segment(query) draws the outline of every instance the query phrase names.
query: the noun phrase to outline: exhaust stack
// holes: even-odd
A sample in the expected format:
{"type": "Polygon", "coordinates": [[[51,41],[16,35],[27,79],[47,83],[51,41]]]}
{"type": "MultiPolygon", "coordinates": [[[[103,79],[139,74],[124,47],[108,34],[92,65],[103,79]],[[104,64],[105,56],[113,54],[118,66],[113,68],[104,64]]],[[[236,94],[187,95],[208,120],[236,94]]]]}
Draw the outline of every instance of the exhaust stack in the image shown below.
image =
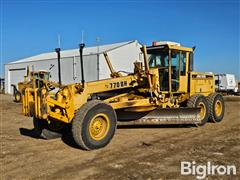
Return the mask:
{"type": "Polygon", "coordinates": [[[55,51],[57,53],[58,65],[58,72],[59,82],[59,86],[63,85],[62,84],[61,79],[61,70],[60,57],[60,53],[61,49],[60,48],[56,48],[55,51]]]}
{"type": "Polygon", "coordinates": [[[79,50],[80,56],[81,70],[81,75],[82,79],[81,82],[84,89],[84,87],[85,82],[84,75],[83,60],[83,48],[86,46],[84,45],[86,44],[82,43],[80,44],[79,45],[79,50]]]}

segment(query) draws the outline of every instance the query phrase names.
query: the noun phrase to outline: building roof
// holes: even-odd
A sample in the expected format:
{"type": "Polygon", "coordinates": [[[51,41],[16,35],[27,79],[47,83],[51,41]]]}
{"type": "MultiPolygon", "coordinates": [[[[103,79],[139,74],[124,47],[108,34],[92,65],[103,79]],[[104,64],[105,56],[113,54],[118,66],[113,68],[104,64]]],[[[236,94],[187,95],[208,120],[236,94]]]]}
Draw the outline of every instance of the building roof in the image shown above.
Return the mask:
{"type": "MultiPolygon", "coordinates": [[[[130,44],[134,42],[138,42],[135,40],[131,41],[129,41],[117,43],[112,44],[102,45],[92,47],[88,47],[84,48],[83,53],[84,56],[89,55],[95,54],[102,53],[105,51],[110,51],[114,49],[119,48],[128,44],[130,44]]],[[[54,59],[58,58],[57,57],[56,52],[51,52],[47,53],[44,53],[37,55],[29,57],[19,60],[8,63],[9,64],[21,63],[28,62],[43,60],[54,59]]],[[[79,56],[79,49],[72,49],[70,50],[62,50],[61,53],[61,58],[68,57],[79,56]]]]}

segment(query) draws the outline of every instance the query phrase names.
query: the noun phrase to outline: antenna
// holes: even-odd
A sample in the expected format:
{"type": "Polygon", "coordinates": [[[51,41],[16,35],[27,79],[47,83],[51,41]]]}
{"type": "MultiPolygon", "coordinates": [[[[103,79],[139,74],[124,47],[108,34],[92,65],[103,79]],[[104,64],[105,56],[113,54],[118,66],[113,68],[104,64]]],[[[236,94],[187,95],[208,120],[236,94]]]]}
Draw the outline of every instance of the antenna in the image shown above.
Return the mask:
{"type": "Polygon", "coordinates": [[[84,30],[82,30],[81,35],[81,44],[85,43],[84,42],[84,30]]]}
{"type": "Polygon", "coordinates": [[[96,38],[97,46],[97,78],[99,81],[99,69],[100,71],[99,66],[99,49],[100,39],[101,41],[100,37],[98,37],[96,38]]]}
{"type": "Polygon", "coordinates": [[[96,41],[98,44],[101,40],[101,38],[100,37],[96,37],[96,41]]]}
{"type": "Polygon", "coordinates": [[[61,37],[59,33],[57,36],[58,44],[58,48],[62,47],[61,46],[61,37]]]}
{"type": "Polygon", "coordinates": [[[99,47],[101,39],[102,38],[98,37],[96,38],[97,48],[97,52],[99,55],[99,47]]]}

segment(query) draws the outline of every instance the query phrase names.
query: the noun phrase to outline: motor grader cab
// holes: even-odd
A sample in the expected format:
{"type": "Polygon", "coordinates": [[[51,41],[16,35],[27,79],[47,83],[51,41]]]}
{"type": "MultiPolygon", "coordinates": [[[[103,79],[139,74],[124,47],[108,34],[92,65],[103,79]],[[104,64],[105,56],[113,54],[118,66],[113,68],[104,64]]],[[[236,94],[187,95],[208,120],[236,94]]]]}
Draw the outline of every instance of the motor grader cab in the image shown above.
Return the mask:
{"type": "Polygon", "coordinates": [[[123,75],[119,72],[115,71],[107,54],[108,53],[104,53],[105,58],[111,72],[109,79],[100,80],[89,82],[85,82],[84,77],[84,66],[82,54],[83,54],[84,44],[80,44],[79,48],[81,68],[81,75],[82,79],[81,83],[71,84],[65,85],[61,83],[60,64],[60,48],[56,49],[58,60],[59,80],[59,84],[54,84],[42,82],[44,86],[37,85],[35,77],[31,80],[35,86],[24,89],[22,110],[25,115],[33,117],[34,126],[39,136],[47,139],[54,137],[56,133],[66,134],[67,129],[70,127],[73,138],[77,145],[83,149],[90,150],[103,147],[108,144],[114,135],[117,124],[120,125],[177,124],[195,124],[199,126],[203,125],[209,120],[215,122],[219,122],[223,119],[224,113],[224,103],[223,98],[220,94],[215,93],[214,84],[214,75],[209,73],[201,73],[193,72],[193,54],[194,48],[190,48],[184,47],[179,44],[166,42],[154,42],[152,46],[143,46],[142,50],[144,58],[144,64],[141,62],[134,62],[134,71],[127,75],[123,75]],[[54,87],[58,89],[58,93],[50,93],[54,87]]]}
{"type": "Polygon", "coordinates": [[[203,94],[208,95],[209,92],[215,92],[213,78],[213,74],[205,73],[193,73],[193,52],[195,48],[189,48],[181,46],[179,43],[169,42],[153,42],[152,46],[147,47],[147,50],[149,65],[150,68],[156,68],[158,69],[160,92],[166,94],[177,94],[181,93],[182,94],[191,95],[195,93],[199,93],[203,94]],[[200,80],[204,79],[204,83],[200,80]]]}
{"type": "MultiPolygon", "coordinates": [[[[12,83],[13,91],[14,101],[17,102],[21,102],[22,96],[22,90],[25,88],[29,87],[33,87],[31,81],[32,78],[35,78],[37,83],[42,83],[42,81],[37,80],[40,79],[44,80],[49,81],[50,74],[51,73],[44,70],[34,71],[29,71],[29,67],[27,67],[27,74],[28,75],[24,76],[24,81],[18,83],[17,86],[13,84],[12,83]]],[[[43,84],[41,85],[39,84],[39,87],[43,86],[43,84]]]]}

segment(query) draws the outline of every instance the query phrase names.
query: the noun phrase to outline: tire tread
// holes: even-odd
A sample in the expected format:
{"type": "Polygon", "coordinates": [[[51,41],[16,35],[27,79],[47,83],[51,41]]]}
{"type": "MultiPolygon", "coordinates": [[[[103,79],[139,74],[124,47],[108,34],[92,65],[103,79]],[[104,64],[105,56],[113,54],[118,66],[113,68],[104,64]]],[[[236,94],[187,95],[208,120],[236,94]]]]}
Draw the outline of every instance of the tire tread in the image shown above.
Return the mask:
{"type": "MultiPolygon", "coordinates": [[[[221,96],[223,96],[219,93],[214,93],[216,92],[212,93],[207,97],[207,100],[209,104],[210,114],[209,112],[210,116],[209,114],[209,120],[213,122],[216,122],[214,114],[214,106],[215,98],[220,95],[221,96]]],[[[223,105],[224,107],[224,103],[223,101],[223,105]]]]}
{"type": "MultiPolygon", "coordinates": [[[[189,99],[187,103],[187,107],[194,108],[198,107],[197,106],[197,102],[199,99],[200,98],[206,99],[204,100],[206,103],[206,111],[208,118],[206,119],[209,119],[209,113],[210,115],[209,108],[209,104],[207,98],[201,94],[195,94],[193,95],[189,98],[189,99]]],[[[197,124],[195,125],[200,126],[201,126],[205,124],[207,121],[208,120],[203,120],[203,123],[197,124]]]]}
{"type": "Polygon", "coordinates": [[[78,146],[83,149],[87,150],[91,150],[84,142],[82,136],[82,131],[83,121],[89,110],[93,108],[95,106],[99,104],[105,104],[105,103],[99,100],[91,100],[86,103],[76,112],[74,117],[72,121],[72,132],[73,138],[78,146]],[[81,134],[80,136],[78,135],[81,134]]]}

